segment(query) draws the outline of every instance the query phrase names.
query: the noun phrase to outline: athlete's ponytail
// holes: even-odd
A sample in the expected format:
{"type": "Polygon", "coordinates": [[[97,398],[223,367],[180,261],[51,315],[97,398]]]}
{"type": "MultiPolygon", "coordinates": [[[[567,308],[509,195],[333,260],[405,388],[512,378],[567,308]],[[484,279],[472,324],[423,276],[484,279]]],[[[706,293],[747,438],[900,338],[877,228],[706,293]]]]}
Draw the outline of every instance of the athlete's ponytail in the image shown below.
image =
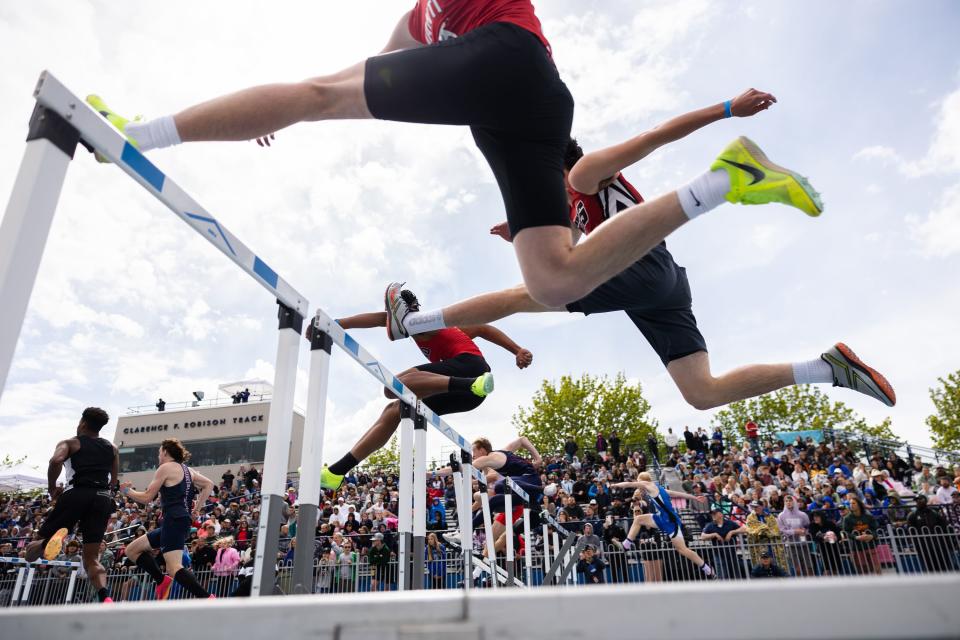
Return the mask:
{"type": "Polygon", "coordinates": [[[175,438],[163,440],[160,446],[173,460],[179,463],[186,463],[190,458],[190,454],[181,442],[175,438]]]}

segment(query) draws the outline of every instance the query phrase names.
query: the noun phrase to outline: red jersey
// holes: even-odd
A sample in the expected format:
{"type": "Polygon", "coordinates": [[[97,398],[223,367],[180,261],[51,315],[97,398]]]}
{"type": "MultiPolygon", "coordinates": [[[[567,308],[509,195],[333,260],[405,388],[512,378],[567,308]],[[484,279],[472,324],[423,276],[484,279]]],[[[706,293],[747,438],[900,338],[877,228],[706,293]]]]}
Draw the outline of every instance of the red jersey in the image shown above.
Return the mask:
{"type": "Polygon", "coordinates": [[[473,340],[457,327],[438,330],[434,335],[424,339],[420,336],[414,336],[417,345],[430,362],[437,362],[449,359],[462,354],[471,354],[483,357],[482,353],[473,340]]]}
{"type": "Polygon", "coordinates": [[[425,44],[430,44],[463,35],[472,30],[485,25],[497,22],[504,22],[514,24],[534,34],[550,52],[550,46],[542,32],[542,28],[530,0],[417,0],[409,18],[408,27],[411,34],[416,40],[425,44]]]}
{"type": "Polygon", "coordinates": [[[618,175],[611,184],[596,194],[589,195],[568,189],[568,193],[570,200],[570,220],[583,234],[588,234],[609,218],[625,209],[642,203],[643,199],[633,186],[620,173],[618,175]]]}

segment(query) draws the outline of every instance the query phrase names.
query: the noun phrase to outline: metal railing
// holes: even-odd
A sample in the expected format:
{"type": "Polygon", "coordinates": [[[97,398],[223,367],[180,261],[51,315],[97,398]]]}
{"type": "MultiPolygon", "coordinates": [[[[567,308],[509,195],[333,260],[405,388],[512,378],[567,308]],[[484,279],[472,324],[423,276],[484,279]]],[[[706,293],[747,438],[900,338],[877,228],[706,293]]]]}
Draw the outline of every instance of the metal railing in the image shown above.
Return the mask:
{"type": "MultiPolygon", "coordinates": [[[[198,401],[188,401],[166,402],[164,405],[164,412],[187,409],[208,408],[212,407],[236,405],[251,404],[262,402],[269,402],[272,398],[272,394],[259,394],[255,395],[251,395],[247,402],[236,403],[230,396],[219,397],[198,401]]],[[[126,415],[136,415],[152,413],[161,413],[155,404],[129,406],[126,411],[126,415]]]]}
{"type": "MultiPolygon", "coordinates": [[[[847,539],[843,533],[834,541],[805,539],[750,539],[744,534],[723,545],[694,540],[689,547],[713,568],[719,580],[749,580],[770,577],[803,578],[890,574],[904,575],[960,572],[960,535],[954,530],[915,530],[888,525],[877,530],[875,539],[866,545],[847,539]]],[[[680,555],[666,539],[641,537],[634,549],[626,550],[618,543],[601,545],[592,564],[577,544],[557,570],[555,583],[572,587],[601,583],[646,583],[706,580],[707,576],[692,561],[680,555]]],[[[92,602],[96,600],[95,591],[76,563],[48,563],[30,566],[18,559],[0,560],[0,606],[16,606],[92,602]]],[[[314,592],[321,594],[398,590],[399,563],[395,556],[384,566],[371,565],[365,554],[338,555],[325,550],[313,567],[314,592]]],[[[455,589],[464,586],[462,553],[454,547],[447,547],[424,560],[422,589],[455,589]]],[[[155,584],[146,574],[133,567],[111,568],[106,583],[115,601],[143,601],[155,599],[155,584]]],[[[220,575],[206,568],[195,572],[200,583],[217,597],[249,595],[250,568],[220,575]]],[[[524,555],[517,554],[513,574],[534,588],[548,583],[545,574],[549,559],[539,552],[532,554],[529,575],[524,555]]],[[[469,583],[476,588],[491,588],[494,570],[483,556],[483,544],[474,545],[481,562],[477,562],[469,583]]],[[[278,563],[275,591],[286,594],[295,593],[292,564],[278,563]]],[[[498,554],[496,571],[500,586],[508,586],[506,560],[498,554]]],[[[168,598],[181,599],[192,597],[175,582],[168,598]]]]}

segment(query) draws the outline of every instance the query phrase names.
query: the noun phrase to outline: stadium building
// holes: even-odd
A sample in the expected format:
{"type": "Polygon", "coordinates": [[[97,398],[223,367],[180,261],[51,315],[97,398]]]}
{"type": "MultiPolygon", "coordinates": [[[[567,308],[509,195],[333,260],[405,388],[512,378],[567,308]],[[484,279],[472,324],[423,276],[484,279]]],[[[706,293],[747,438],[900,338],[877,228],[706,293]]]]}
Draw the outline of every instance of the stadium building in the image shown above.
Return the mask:
{"type": "MultiPolygon", "coordinates": [[[[243,381],[219,386],[222,393],[215,399],[167,403],[162,411],[155,405],[132,407],[118,419],[114,442],[120,453],[120,476],[122,481],[129,481],[142,490],[148,485],[156,469],[159,443],[168,438],[179,438],[191,454],[190,466],[217,483],[228,468],[237,476],[240,465],[255,465],[262,473],[273,387],[264,381],[243,381]],[[245,402],[236,402],[231,396],[248,389],[251,393],[245,402]]],[[[303,413],[295,408],[289,454],[288,471],[295,471],[300,460],[304,420],[303,413]]]]}

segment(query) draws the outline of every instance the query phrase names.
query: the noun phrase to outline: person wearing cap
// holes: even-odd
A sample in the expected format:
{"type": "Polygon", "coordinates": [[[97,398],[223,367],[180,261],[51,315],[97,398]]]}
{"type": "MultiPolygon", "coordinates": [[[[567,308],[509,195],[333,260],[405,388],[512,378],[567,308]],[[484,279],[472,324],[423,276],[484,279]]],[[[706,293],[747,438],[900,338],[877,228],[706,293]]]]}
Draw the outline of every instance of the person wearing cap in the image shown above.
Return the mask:
{"type": "Polygon", "coordinates": [[[837,456],[834,461],[827,470],[828,475],[833,478],[837,472],[842,473],[843,477],[848,478],[852,476],[852,472],[844,462],[843,457],[837,456]]]}
{"type": "Polygon", "coordinates": [[[373,571],[370,588],[371,591],[377,591],[385,587],[390,590],[389,571],[389,566],[391,551],[384,543],[384,537],[382,533],[378,532],[372,536],[372,544],[367,553],[368,561],[373,571]]]}
{"type": "Polygon", "coordinates": [[[787,574],[778,565],[773,562],[772,554],[769,551],[765,550],[760,553],[758,564],[752,570],[750,575],[754,578],[764,578],[787,577],[787,574]]]}
{"type": "Polygon", "coordinates": [[[760,553],[765,550],[769,551],[771,547],[776,557],[778,567],[787,566],[782,538],[776,518],[768,512],[763,502],[755,500],[750,503],[750,513],[747,517],[745,524],[747,532],[752,564],[756,565],[760,564],[760,553]]]}
{"type": "Polygon", "coordinates": [[[578,562],[576,567],[578,574],[584,575],[585,584],[605,584],[605,571],[606,565],[600,558],[596,556],[596,550],[593,545],[587,544],[580,553],[578,562]]]}

